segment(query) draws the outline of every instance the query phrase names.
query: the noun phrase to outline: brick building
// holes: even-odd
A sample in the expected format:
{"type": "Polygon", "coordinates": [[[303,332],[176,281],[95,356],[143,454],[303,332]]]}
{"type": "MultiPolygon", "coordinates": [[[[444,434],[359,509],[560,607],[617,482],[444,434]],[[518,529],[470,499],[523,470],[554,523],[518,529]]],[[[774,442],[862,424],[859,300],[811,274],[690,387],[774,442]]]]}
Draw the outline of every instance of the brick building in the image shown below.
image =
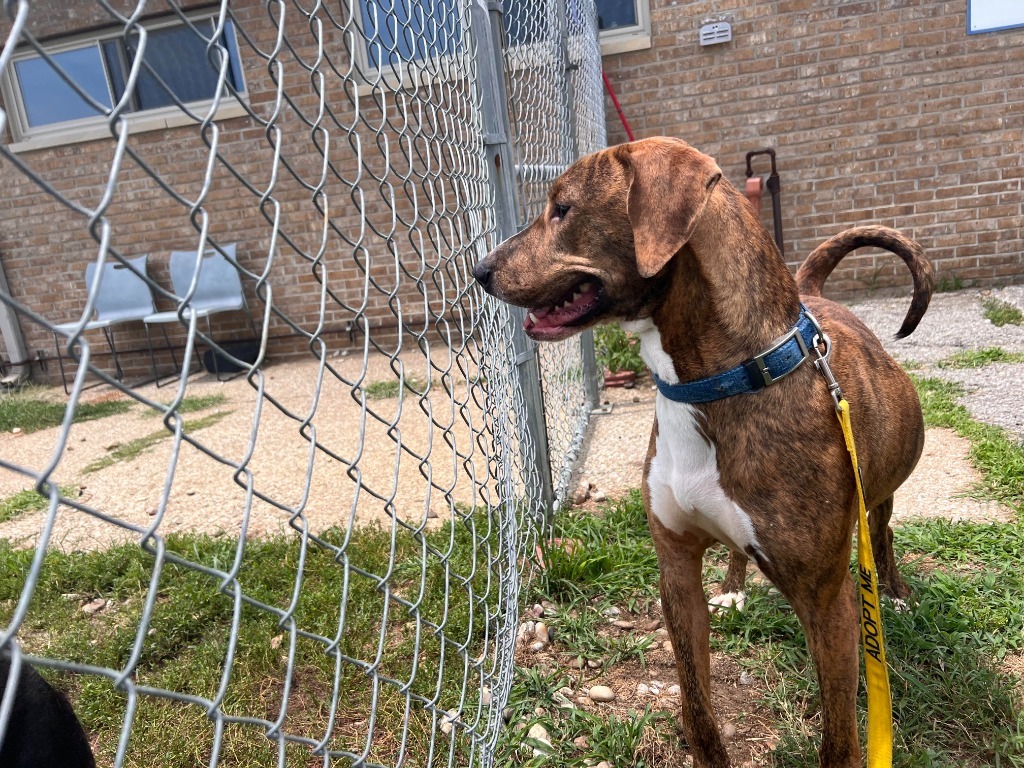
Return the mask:
{"type": "MultiPolygon", "coordinates": [[[[397,303],[415,335],[445,322],[442,290],[467,280],[466,267],[485,246],[490,191],[478,162],[481,137],[458,123],[476,121],[471,90],[458,75],[459,4],[452,0],[421,0],[436,18],[405,42],[405,55],[440,61],[432,85],[399,93],[377,74],[373,41],[386,32],[366,33],[372,0],[318,7],[312,16],[289,4],[231,0],[231,23],[220,32],[230,57],[227,78],[239,95],[211,109],[209,94],[195,92],[191,117],[145,82],[132,106],[132,133],[114,185],[109,182],[117,145],[107,124],[67,89],[44,77],[37,83],[68,90],[67,99],[36,104],[30,49],[20,48],[0,87],[7,123],[2,140],[44,186],[10,162],[0,161],[0,257],[13,298],[57,323],[73,320],[82,312],[85,264],[96,258],[100,233],[90,231],[88,216],[54,196],[92,210],[112,191],[104,209],[113,248],[127,257],[148,253],[155,283],[167,287],[166,254],[195,247],[203,230],[218,244],[236,243],[250,301],[258,315],[264,312],[262,274],[270,275],[276,313],[268,319],[273,352],[303,350],[314,334],[334,350],[351,345],[367,327],[383,339],[394,327],[397,303]],[[332,292],[320,324],[321,275],[327,270],[332,292]],[[351,6],[363,10],[361,24],[345,16],[351,6]],[[207,164],[213,142],[222,160],[207,164]]],[[[743,186],[745,153],[771,146],[777,151],[787,260],[795,265],[823,239],[853,224],[873,222],[895,226],[922,242],[946,285],[992,285],[1024,278],[1024,27],[968,34],[968,7],[998,0],[596,0],[602,23],[603,64],[636,136],[679,135],[715,157],[732,183],[743,186]],[[731,23],[732,41],[701,47],[698,30],[710,16],[731,23]]],[[[98,86],[107,105],[116,100],[132,59],[124,26],[93,0],[41,0],[31,4],[27,27],[54,54],[73,57],[89,46],[98,86]]],[[[879,289],[906,289],[906,270],[887,256],[864,253],[848,258],[827,285],[833,295],[861,294],[879,289]]],[[[177,15],[162,8],[140,18],[153,37],[171,38],[190,24],[207,36],[214,34],[218,7],[189,1],[177,15]]],[[[21,327],[30,356],[53,359],[53,338],[46,327],[21,316],[21,327]]],[[[223,339],[247,335],[243,317],[223,316],[213,330],[223,339]]],[[[610,101],[606,108],[610,144],[626,138],[610,101]]],[[[134,328],[118,343],[127,353],[143,351],[144,335],[134,328]]],[[[544,14],[550,5],[525,3],[518,13],[544,14]]],[[[127,354],[126,363],[144,369],[146,356],[127,354]]],[[[771,228],[770,199],[765,195],[762,219],[771,228]]],[[[0,39],[7,39],[13,25],[0,21],[0,39]]],[[[514,33],[530,44],[530,25],[514,33]]],[[[766,160],[760,157],[754,170],[767,176],[766,160]]],[[[158,309],[174,306],[157,291],[158,309]]]]}
{"type": "MultiPolygon", "coordinates": [[[[856,223],[890,224],[919,240],[933,260],[944,285],[995,285],[1024,279],[1024,27],[968,34],[968,5],[985,6],[981,0],[634,0],[636,26],[607,50],[602,62],[636,136],[669,135],[681,137],[715,157],[727,177],[742,190],[745,179],[745,153],[770,146],[777,150],[787,260],[794,266],[824,239],[856,223]],[[709,16],[731,22],[732,42],[701,47],[698,31],[709,16]]],[[[833,297],[909,285],[905,267],[888,256],[859,253],[847,258],[826,286],[833,297]]],[[[623,126],[609,101],[607,119],[610,143],[626,140],[623,126]]],[[[763,222],[773,228],[767,192],[762,203],[763,222]]],[[[755,159],[755,173],[768,176],[767,158],[755,159]]]]}

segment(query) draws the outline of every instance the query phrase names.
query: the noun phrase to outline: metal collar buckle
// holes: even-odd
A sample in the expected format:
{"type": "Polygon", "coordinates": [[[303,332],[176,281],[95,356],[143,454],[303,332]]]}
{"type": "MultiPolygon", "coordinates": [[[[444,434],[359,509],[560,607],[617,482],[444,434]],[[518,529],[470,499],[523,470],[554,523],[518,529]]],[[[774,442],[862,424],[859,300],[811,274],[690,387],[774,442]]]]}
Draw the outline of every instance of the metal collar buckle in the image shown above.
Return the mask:
{"type": "MultiPolygon", "coordinates": [[[[810,355],[808,348],[799,330],[799,324],[788,332],[774,341],[769,348],[752,358],[744,364],[754,377],[760,376],[765,387],[777,382],[797,369],[810,355]],[[801,353],[801,359],[790,368],[777,376],[773,375],[767,365],[765,358],[790,342],[794,337],[801,353]]],[[[816,323],[812,318],[812,322],[817,327],[816,323]]]]}

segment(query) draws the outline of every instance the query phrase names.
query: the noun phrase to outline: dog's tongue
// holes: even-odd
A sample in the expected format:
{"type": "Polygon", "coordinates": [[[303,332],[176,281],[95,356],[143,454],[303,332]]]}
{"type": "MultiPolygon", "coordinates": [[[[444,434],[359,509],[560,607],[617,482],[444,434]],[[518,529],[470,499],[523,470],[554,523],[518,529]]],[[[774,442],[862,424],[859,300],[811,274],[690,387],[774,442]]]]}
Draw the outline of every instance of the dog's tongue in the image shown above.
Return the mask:
{"type": "Polygon", "coordinates": [[[524,322],[525,331],[537,333],[550,329],[560,329],[587,313],[592,307],[597,298],[597,286],[590,282],[583,282],[563,298],[561,302],[551,306],[534,308],[527,316],[524,322]]]}

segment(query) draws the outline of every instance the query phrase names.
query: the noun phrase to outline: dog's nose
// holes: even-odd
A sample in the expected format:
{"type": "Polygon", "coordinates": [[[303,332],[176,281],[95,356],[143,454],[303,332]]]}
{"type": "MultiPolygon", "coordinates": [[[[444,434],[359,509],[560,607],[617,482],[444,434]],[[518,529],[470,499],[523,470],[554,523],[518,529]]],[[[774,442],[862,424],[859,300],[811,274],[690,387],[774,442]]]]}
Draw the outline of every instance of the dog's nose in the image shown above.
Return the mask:
{"type": "Polygon", "coordinates": [[[486,291],[490,291],[491,283],[493,275],[493,267],[488,262],[486,258],[477,263],[472,270],[473,275],[486,291]]]}

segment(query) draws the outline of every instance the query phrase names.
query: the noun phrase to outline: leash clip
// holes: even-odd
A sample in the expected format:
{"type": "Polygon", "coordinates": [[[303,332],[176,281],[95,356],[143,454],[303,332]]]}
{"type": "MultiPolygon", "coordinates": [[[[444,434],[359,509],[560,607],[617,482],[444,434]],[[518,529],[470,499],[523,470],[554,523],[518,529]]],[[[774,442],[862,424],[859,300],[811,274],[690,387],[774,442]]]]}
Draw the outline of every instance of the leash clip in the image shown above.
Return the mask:
{"type": "Polygon", "coordinates": [[[832,343],[830,338],[821,328],[816,318],[808,312],[807,314],[816,330],[816,334],[813,339],[813,349],[817,357],[813,362],[818,371],[822,374],[826,381],[829,392],[834,402],[836,411],[841,411],[840,403],[843,399],[843,393],[831,370],[829,363],[832,350],[832,343]]]}

